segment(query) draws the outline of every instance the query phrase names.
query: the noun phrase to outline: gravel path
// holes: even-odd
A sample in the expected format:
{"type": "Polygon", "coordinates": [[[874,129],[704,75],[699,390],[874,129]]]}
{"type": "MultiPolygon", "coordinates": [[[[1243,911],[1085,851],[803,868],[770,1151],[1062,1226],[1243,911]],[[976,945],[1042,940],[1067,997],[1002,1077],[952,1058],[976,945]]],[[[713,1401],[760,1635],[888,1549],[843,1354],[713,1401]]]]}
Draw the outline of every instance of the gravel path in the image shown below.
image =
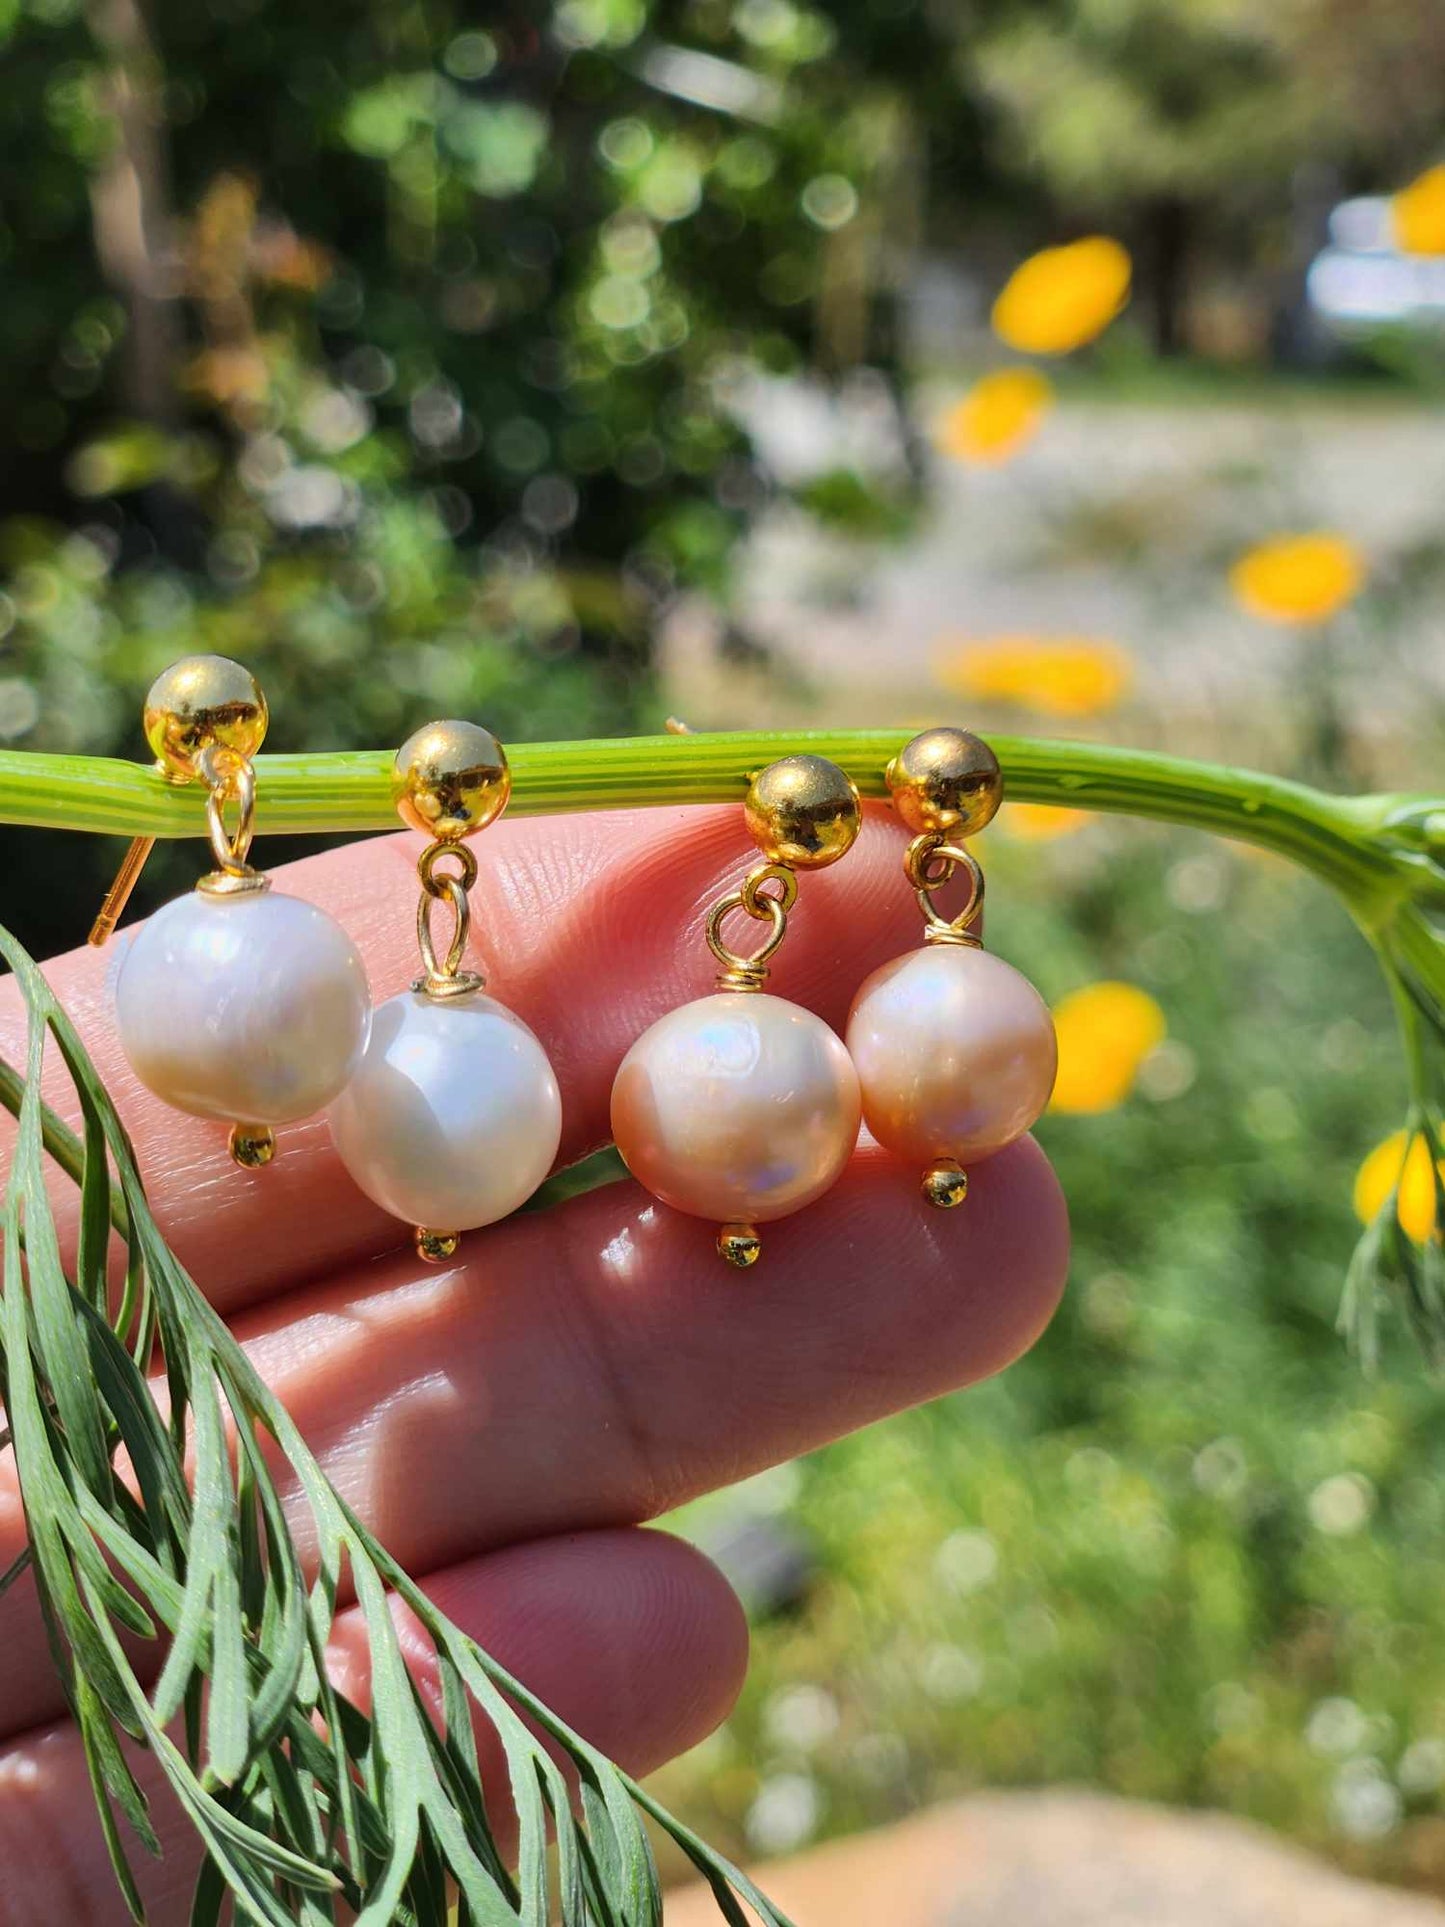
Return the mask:
{"type": "MultiPolygon", "coordinates": [[[[1310,654],[1331,651],[1349,703],[1365,727],[1385,733],[1419,726],[1422,695],[1445,709],[1445,412],[1410,406],[1299,400],[1260,407],[1061,403],[1028,449],[1007,466],[986,471],[938,458],[927,522],[896,548],[826,537],[796,512],[775,512],[753,540],[736,605],[739,628],[767,645],[776,666],[768,674],[716,658],[717,634],[698,610],[674,640],[673,687],[703,727],[751,722],[765,701],[783,722],[822,712],[837,723],[907,722],[940,708],[933,658],[948,643],[1012,633],[1106,637],[1128,647],[1138,667],[1134,704],[1116,720],[1134,740],[1211,741],[1293,704],[1310,654]],[[1228,566],[1243,548],[1266,534],[1319,527],[1339,529],[1362,547],[1372,572],[1369,593],[1322,638],[1273,628],[1239,612],[1227,589],[1228,566]]],[[[898,456],[885,413],[874,404],[840,407],[805,389],[776,386],[747,410],[773,467],[791,480],[836,464],[885,469],[898,456]]],[[[926,421],[947,399],[940,391],[919,404],[926,421]]]]}
{"type": "MultiPolygon", "coordinates": [[[[1065,1792],[981,1794],[876,1832],[820,1848],[760,1871],[760,1884],[800,1927],[1356,1927],[1445,1927],[1445,1908],[1429,1899],[1357,1881],[1248,1825],[1214,1814],[1179,1813],[1093,1794],[1065,1792]]],[[[709,1896],[690,1890],[668,1897],[667,1927],[709,1927],[718,1917],[709,1896]]]]}

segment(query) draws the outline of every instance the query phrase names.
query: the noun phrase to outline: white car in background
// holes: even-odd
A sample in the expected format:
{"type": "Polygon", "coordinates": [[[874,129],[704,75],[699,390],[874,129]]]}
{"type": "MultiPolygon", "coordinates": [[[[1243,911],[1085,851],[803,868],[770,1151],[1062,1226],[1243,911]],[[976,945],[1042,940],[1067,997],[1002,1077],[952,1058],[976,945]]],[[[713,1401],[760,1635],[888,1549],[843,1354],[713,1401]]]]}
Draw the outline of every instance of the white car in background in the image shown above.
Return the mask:
{"type": "Polygon", "coordinates": [[[1312,261],[1306,275],[1306,297],[1312,317],[1330,333],[1346,337],[1384,326],[1405,326],[1433,332],[1445,326],[1445,258],[1402,253],[1395,240],[1389,198],[1372,196],[1351,199],[1336,205],[1329,218],[1329,242],[1312,261]]]}

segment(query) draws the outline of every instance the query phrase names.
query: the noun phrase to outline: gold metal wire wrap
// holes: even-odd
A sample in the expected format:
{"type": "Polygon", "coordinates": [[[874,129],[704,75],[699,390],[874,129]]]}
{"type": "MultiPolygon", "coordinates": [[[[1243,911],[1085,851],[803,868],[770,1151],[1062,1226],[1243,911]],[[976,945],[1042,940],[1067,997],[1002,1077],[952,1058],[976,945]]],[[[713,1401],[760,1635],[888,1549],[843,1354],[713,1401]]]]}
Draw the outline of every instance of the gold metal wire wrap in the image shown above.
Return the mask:
{"type": "Polygon", "coordinates": [[[794,871],[786,864],[771,862],[755,867],[739,888],[726,894],[711,908],[706,925],[706,938],[711,951],[723,967],[716,981],[720,990],[759,991],[766,979],[768,962],[786,935],[786,918],[797,900],[798,884],[794,871]],[[770,923],[771,929],[761,948],[750,957],[734,950],[722,940],[721,929],[726,917],[739,909],[756,921],[770,923]],[[775,891],[763,887],[774,882],[780,887],[775,891]]]}
{"type": "Polygon", "coordinates": [[[217,869],[199,879],[196,888],[207,895],[224,896],[261,892],[269,888],[269,880],[251,866],[248,859],[255,825],[256,781],[253,765],[247,757],[233,749],[213,744],[204,749],[196,759],[196,770],[208,787],[206,810],[207,832],[217,869]],[[227,829],[224,812],[232,802],[236,807],[235,830],[227,829]]]}
{"type": "Polygon", "coordinates": [[[904,858],[905,873],[916,894],[925,922],[925,942],[955,944],[982,949],[982,936],[968,928],[983,906],[985,886],[984,875],[976,858],[963,846],[949,842],[942,832],[920,834],[910,842],[904,858]],[[968,872],[970,883],[968,898],[960,911],[951,919],[944,918],[934,907],[933,896],[949,882],[960,866],[968,872]]]}
{"type": "Polygon", "coordinates": [[[413,981],[412,989],[436,999],[457,996],[481,988],[484,981],[480,973],[460,969],[470,929],[469,891],[479,873],[476,857],[470,849],[454,840],[439,840],[427,846],[417,864],[422,890],[417,909],[417,941],[425,974],[413,981]],[[433,905],[445,899],[453,910],[453,928],[444,959],[439,962],[432,927],[433,905]],[[438,871],[441,857],[454,857],[458,866],[455,871],[438,871]]]}

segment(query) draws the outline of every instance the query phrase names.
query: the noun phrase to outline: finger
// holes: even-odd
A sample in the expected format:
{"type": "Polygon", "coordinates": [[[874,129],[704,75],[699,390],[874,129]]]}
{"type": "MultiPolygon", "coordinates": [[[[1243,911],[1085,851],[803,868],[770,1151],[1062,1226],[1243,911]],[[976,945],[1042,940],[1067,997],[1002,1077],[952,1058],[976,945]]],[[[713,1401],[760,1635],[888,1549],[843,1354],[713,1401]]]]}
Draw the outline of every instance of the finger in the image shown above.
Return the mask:
{"type": "MultiPolygon", "coordinates": [[[[523,1216],[469,1242],[464,1261],[439,1273],[405,1252],[342,1280],[271,1302],[238,1330],[337,1487],[408,1570],[426,1571],[499,1544],[561,1530],[639,1521],[893,1412],[999,1370],[1033,1341],[1056,1305],[1067,1262],[1067,1217],[1055,1178],[1037,1146],[1024,1140],[976,1168],[966,1208],[942,1214],[923,1205],[914,1176],[873,1147],[861,1151],[834,1190],[808,1211],[766,1227],[763,1260],[743,1281],[719,1263],[710,1227],[656,1205],[633,1184],[613,1186],[550,1213],[523,1216]]],[[[0,1608],[0,1705],[13,1699],[36,1721],[54,1705],[38,1615],[17,1586],[15,1604],[0,1608]]],[[[310,1518],[298,1504],[291,1523],[306,1548],[310,1518]]]]}
{"type": "MultiPolygon", "coordinates": [[[[633,1039],[667,1009],[710,988],[715,967],[701,935],[706,909],[756,859],[733,808],[593,813],[499,824],[478,839],[473,948],[494,993],[535,1028],[556,1067],[564,1105],[563,1164],[606,1141],[611,1076],[633,1039]]],[[[275,1164],[260,1173],[242,1173],[226,1155],[226,1127],[176,1114],[138,1085],[115,1038],[108,978],[115,957],[86,949],[55,960],[46,970],[134,1137],[156,1215],[167,1238],[216,1303],[226,1309],[259,1299],[338,1264],[397,1246],[407,1231],[358,1192],[336,1158],[323,1118],[286,1129],[275,1164]]],[[[870,970],[917,941],[917,913],[899,867],[901,831],[885,811],[876,809],[853,851],[836,867],[806,878],[771,983],[841,1028],[852,993],[870,970]]],[[[405,987],[416,974],[414,923],[418,838],[399,836],[368,841],[274,871],[278,886],[328,909],[363,951],[377,1001],[405,987]]],[[[24,1015],[14,983],[0,984],[0,1058],[24,1065],[24,1015]]],[[[50,1102],[73,1122],[77,1106],[58,1062],[45,1083],[50,1102]]],[[[68,1230],[76,1217],[75,1193],[66,1185],[57,1191],[57,1213],[68,1230]]]]}
{"type": "MultiPolygon", "coordinates": [[[[716,1570],[690,1547],[657,1531],[590,1534],[514,1548],[436,1575],[426,1586],[433,1601],[576,1731],[634,1774],[646,1773],[705,1737],[727,1715],[740,1686],[746,1659],[746,1627],[736,1600],[716,1570]]],[[[0,1927],[32,1927],[43,1920],[72,1927],[118,1927],[126,1918],[94,1812],[81,1745],[74,1726],[63,1724],[24,1736],[0,1751],[0,1927]]],[[[132,1755],[166,1853],[156,1864],[138,1846],[131,1856],[154,1927],[185,1922],[197,1861],[192,1835],[149,1757],[132,1755]]],[[[367,1705],[368,1651],[365,1624],[353,1610],[339,1617],[332,1648],[332,1671],[342,1692],[367,1705]]],[[[440,1694],[430,1641],[410,1613],[396,1605],[398,1628],[414,1674],[439,1718],[440,1694]]],[[[490,1813],[506,1813],[506,1771],[493,1728],[478,1720],[477,1733],[490,1813]]]]}

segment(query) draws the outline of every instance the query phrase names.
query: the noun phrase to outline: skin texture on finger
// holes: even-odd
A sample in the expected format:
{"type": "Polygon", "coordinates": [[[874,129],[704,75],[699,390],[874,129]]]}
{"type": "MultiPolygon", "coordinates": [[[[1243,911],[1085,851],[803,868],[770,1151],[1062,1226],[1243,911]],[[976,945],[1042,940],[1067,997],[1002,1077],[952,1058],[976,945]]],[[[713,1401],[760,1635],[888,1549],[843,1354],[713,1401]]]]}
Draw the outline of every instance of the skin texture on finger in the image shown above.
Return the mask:
{"type": "MultiPolygon", "coordinates": [[[[519,1538],[641,1520],[887,1415],[999,1371],[1033,1342],[1054,1311],[1068,1264],[1068,1218],[1055,1177],[1037,1146],[1025,1139],[975,1168],[966,1207],[939,1213],[922,1203],[915,1172],[868,1144],[823,1201],[766,1229],[762,1261],[742,1278],[721,1265],[709,1225],[659,1206],[633,1184],[616,1185],[548,1213],[514,1219],[466,1243],[455,1267],[433,1271],[407,1252],[257,1309],[237,1329],[342,1493],[407,1569],[423,1572],[519,1538]]],[[[0,1607],[0,1707],[33,1724],[55,1710],[39,1618],[27,1580],[0,1607]]],[[[0,1569],[19,1544],[18,1506],[0,1485],[0,1569]]],[[[310,1516],[292,1508],[297,1541],[309,1545],[310,1516]]]]}
{"type": "MultiPolygon", "coordinates": [[[[425,1588],[435,1603],[572,1727],[635,1775],[646,1773],[707,1736],[731,1710],[746,1664],[747,1631],[738,1602],[714,1567],[690,1547],[657,1531],[588,1533],[512,1549],[436,1574],[425,1588]]],[[[127,1918],[97,1824],[78,1733],[63,1723],[0,1746],[0,1927],[34,1927],[48,1921],[71,1927],[120,1927],[127,1918]]],[[[154,1927],[178,1927],[187,1919],[196,1859],[190,1831],[152,1762],[133,1754],[167,1857],[158,1864],[136,1846],[131,1858],[154,1927]]],[[[364,1623],[354,1610],[340,1616],[332,1645],[332,1671],[343,1694],[367,1705],[367,1649],[364,1623]]],[[[393,1603],[409,1665],[439,1718],[440,1696],[430,1643],[410,1612],[393,1603]]],[[[506,1771],[493,1729],[478,1723],[479,1750],[491,1808],[505,1810],[506,1771]]]]}
{"type": "MultiPolygon", "coordinates": [[[[561,1164],[606,1142],[611,1078],[631,1042],[665,1011],[712,988],[716,967],[702,936],[707,908],[758,860],[735,807],[595,813],[497,823],[471,842],[479,863],[469,961],[487,972],[489,990],[536,1031],[558,1074],[564,1116],[561,1164]]],[[[228,1311],[404,1244],[409,1231],[361,1194],[340,1165],[322,1117],[283,1129],[274,1164],[259,1173],[239,1170],[226,1153],[226,1127],[175,1113],[139,1085],[118,1047],[109,985],[123,931],[106,951],[83,949],[51,962],[46,971],[130,1129],[160,1228],[212,1301],[228,1311]]],[[[806,876],[768,987],[815,1010],[841,1032],[856,985],[875,967],[920,941],[919,915],[900,868],[905,834],[886,809],[874,807],[852,852],[833,868],[806,876]]],[[[337,918],[362,951],[376,1002],[404,989],[417,973],[414,927],[419,836],[376,838],[272,871],[277,887],[316,903],[337,918]]],[[[0,1058],[24,1066],[24,1012],[14,983],[0,983],[0,1058]]],[[[57,1053],[52,1052],[45,1087],[48,1100],[73,1124],[78,1112],[57,1053]]],[[[72,1233],[77,1209],[73,1186],[60,1183],[54,1193],[63,1236],[72,1233]]],[[[745,917],[725,934],[746,949],[750,932],[745,917]]],[[[13,1128],[0,1116],[0,1164],[13,1128]]]]}

